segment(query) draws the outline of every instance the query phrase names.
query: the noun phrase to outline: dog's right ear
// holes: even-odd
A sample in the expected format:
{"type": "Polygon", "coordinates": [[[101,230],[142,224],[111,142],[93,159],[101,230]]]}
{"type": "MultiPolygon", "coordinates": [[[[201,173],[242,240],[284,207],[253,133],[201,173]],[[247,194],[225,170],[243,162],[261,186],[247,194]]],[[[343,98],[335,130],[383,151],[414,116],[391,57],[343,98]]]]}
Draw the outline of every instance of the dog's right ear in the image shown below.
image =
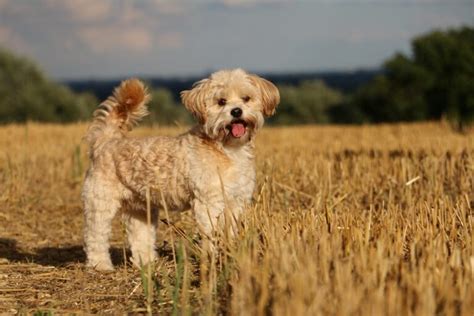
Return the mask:
{"type": "Polygon", "coordinates": [[[189,111],[198,119],[201,124],[205,123],[206,119],[206,100],[210,97],[211,81],[210,79],[204,79],[199,81],[194,84],[192,89],[183,91],[180,94],[182,102],[189,111]]]}

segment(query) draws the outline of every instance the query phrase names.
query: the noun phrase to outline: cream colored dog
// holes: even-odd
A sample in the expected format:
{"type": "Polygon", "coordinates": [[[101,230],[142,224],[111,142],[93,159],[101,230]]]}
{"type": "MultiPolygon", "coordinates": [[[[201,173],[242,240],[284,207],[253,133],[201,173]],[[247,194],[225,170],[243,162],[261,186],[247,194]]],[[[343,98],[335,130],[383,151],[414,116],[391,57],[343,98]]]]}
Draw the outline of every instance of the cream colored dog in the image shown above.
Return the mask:
{"type": "Polygon", "coordinates": [[[165,206],[169,209],[181,210],[192,207],[197,223],[204,234],[210,237],[218,230],[223,228],[224,213],[230,213],[234,221],[250,202],[255,185],[254,148],[254,135],[264,122],[264,116],[273,115],[280,98],[278,90],[271,82],[240,69],[219,71],[193,85],[192,89],[181,93],[182,101],[187,109],[197,118],[199,124],[186,133],[177,137],[153,137],[138,139],[126,137],[126,132],[148,113],[146,105],[150,98],[144,85],[136,79],[124,81],[105,102],[101,104],[94,114],[94,119],[86,136],[90,149],[91,164],[85,179],[82,194],[85,212],[85,226],[84,235],[88,266],[101,270],[113,270],[109,253],[109,239],[112,219],[119,210],[123,211],[129,243],[132,251],[132,262],[138,266],[155,259],[155,227],[159,209],[165,206]],[[150,198],[152,214],[151,226],[146,224],[147,194],[150,198]]]}

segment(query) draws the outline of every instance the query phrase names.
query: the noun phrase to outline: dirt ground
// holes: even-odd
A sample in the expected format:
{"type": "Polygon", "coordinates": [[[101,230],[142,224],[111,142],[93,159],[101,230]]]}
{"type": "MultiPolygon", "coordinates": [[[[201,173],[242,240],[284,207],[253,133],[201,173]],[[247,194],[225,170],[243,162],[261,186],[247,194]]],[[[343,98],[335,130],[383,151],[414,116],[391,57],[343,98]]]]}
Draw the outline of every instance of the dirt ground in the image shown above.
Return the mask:
{"type": "MultiPolygon", "coordinates": [[[[80,141],[87,125],[44,125],[31,124],[0,127],[0,314],[120,314],[124,313],[278,315],[473,315],[474,238],[474,134],[461,135],[453,133],[448,126],[437,123],[351,127],[328,126],[324,127],[265,128],[257,140],[258,184],[254,206],[243,221],[242,231],[234,241],[222,240],[218,259],[207,258],[200,250],[199,236],[190,212],[172,213],[169,220],[162,214],[159,226],[157,247],[160,257],[149,277],[153,284],[148,290],[144,273],[130,266],[124,230],[119,217],[114,221],[111,253],[117,270],[110,273],[102,273],[84,268],[85,254],[82,248],[82,212],[80,200],[81,183],[88,164],[87,150],[80,141]]],[[[133,135],[177,134],[183,130],[176,128],[139,128],[133,135]]]]}

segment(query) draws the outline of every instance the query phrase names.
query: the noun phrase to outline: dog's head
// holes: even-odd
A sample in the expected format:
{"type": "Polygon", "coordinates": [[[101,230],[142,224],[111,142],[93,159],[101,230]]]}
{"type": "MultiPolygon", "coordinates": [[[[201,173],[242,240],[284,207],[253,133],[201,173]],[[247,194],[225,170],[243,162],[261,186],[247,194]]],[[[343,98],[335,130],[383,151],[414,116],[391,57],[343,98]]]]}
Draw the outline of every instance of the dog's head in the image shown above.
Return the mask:
{"type": "Polygon", "coordinates": [[[224,145],[235,146],[242,145],[249,141],[258,129],[263,125],[264,117],[273,115],[280,100],[279,92],[275,85],[259,76],[247,73],[239,68],[232,70],[224,70],[213,73],[209,78],[196,82],[191,90],[182,91],[181,96],[183,104],[198,120],[206,134],[214,140],[221,141],[224,145]]]}

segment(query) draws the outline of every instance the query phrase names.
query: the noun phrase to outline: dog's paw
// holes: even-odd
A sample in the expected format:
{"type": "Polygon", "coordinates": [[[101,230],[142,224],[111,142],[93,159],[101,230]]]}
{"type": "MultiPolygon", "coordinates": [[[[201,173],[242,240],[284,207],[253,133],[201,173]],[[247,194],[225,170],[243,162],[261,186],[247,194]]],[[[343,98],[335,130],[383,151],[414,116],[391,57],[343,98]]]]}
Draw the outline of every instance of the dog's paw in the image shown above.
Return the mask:
{"type": "Polygon", "coordinates": [[[150,256],[149,260],[142,260],[142,258],[141,257],[137,258],[138,257],[132,257],[131,260],[133,266],[139,269],[141,269],[149,264],[153,265],[154,264],[156,259],[156,255],[153,253],[154,254],[150,256]]]}
{"type": "Polygon", "coordinates": [[[98,271],[102,271],[105,272],[110,271],[114,271],[114,268],[111,262],[107,262],[101,261],[99,262],[87,262],[86,266],[89,268],[92,268],[98,271]]]}

